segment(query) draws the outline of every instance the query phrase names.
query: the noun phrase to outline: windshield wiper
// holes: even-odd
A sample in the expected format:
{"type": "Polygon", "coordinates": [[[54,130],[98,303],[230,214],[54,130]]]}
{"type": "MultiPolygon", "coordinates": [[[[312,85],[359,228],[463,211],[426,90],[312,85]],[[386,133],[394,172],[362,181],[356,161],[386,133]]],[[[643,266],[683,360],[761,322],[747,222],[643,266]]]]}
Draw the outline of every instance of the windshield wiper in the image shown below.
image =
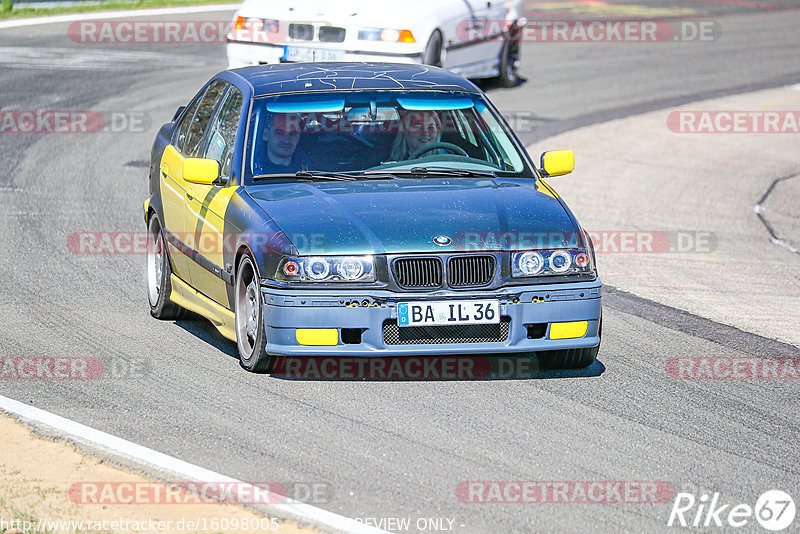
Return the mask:
{"type": "Polygon", "coordinates": [[[265,174],[257,175],[252,178],[255,180],[260,180],[270,178],[287,178],[316,179],[342,181],[352,181],[356,179],[354,176],[348,174],[322,171],[299,171],[293,174],[288,173],[270,174],[265,174]]]}
{"type": "Polygon", "coordinates": [[[312,180],[353,181],[360,179],[395,179],[397,175],[410,176],[420,176],[431,175],[465,177],[475,176],[480,177],[497,178],[495,172],[464,169],[457,169],[441,167],[413,167],[412,169],[392,170],[376,170],[341,172],[303,170],[295,173],[263,174],[254,176],[253,180],[261,180],[271,178],[296,178],[312,180]]]}
{"type": "Polygon", "coordinates": [[[381,171],[371,173],[367,173],[362,171],[342,172],[316,171],[299,171],[293,174],[283,173],[285,174],[271,174],[257,175],[252,179],[257,180],[269,178],[283,178],[292,177],[312,180],[316,179],[338,181],[354,181],[360,179],[394,179],[395,175],[381,171]]]}
{"type": "Polygon", "coordinates": [[[307,178],[316,179],[318,178],[331,180],[352,181],[356,179],[355,177],[349,174],[343,173],[324,171],[315,171],[303,170],[295,173],[296,178],[307,178]]]}
{"type": "Polygon", "coordinates": [[[382,172],[388,172],[393,174],[414,175],[418,176],[422,175],[459,176],[469,177],[471,176],[496,178],[497,176],[493,171],[486,171],[463,169],[457,169],[441,167],[414,167],[409,170],[393,170],[379,171],[382,172]]]}

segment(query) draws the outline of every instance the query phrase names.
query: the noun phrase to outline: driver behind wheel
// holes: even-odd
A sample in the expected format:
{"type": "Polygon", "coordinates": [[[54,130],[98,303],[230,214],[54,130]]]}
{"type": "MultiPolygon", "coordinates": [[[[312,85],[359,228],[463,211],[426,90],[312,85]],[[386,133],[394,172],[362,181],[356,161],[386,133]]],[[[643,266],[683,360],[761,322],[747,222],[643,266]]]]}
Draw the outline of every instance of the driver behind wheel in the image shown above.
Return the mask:
{"type": "Polygon", "coordinates": [[[306,123],[302,116],[296,113],[277,113],[268,118],[261,136],[265,144],[263,150],[256,152],[254,160],[254,174],[271,174],[294,173],[300,170],[306,170],[308,166],[297,148],[306,123]]]}
{"type": "Polygon", "coordinates": [[[449,153],[444,149],[432,149],[422,154],[417,155],[418,151],[423,147],[432,143],[437,143],[441,142],[442,122],[438,114],[430,109],[425,111],[410,111],[402,119],[400,130],[392,145],[389,156],[391,160],[398,161],[407,160],[413,157],[426,156],[449,153]]]}

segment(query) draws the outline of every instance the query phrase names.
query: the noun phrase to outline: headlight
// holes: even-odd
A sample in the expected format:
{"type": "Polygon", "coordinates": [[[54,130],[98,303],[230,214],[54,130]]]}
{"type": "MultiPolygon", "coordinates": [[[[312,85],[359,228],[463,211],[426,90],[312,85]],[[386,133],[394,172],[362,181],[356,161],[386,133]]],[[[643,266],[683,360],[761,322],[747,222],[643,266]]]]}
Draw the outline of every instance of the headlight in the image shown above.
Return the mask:
{"type": "Polygon", "coordinates": [[[549,255],[549,269],[555,273],[562,274],[569,270],[572,265],[572,257],[569,252],[562,250],[558,250],[549,255]]]}
{"type": "Polygon", "coordinates": [[[343,279],[350,281],[356,281],[363,275],[364,271],[363,261],[358,258],[344,258],[339,264],[339,272],[343,279]]]}
{"type": "Polygon", "coordinates": [[[331,263],[324,258],[317,257],[308,259],[305,263],[305,274],[311,279],[315,281],[321,281],[329,276],[331,269],[331,263]]]}
{"type": "Polygon", "coordinates": [[[512,254],[512,277],[527,277],[572,274],[585,274],[592,273],[594,269],[591,258],[584,249],[560,249],[556,250],[550,250],[518,252],[512,254]]]}
{"type": "Polygon", "coordinates": [[[526,252],[519,255],[517,265],[518,265],[521,276],[533,276],[539,274],[544,268],[544,260],[542,256],[539,252],[526,252]]]}
{"type": "Polygon", "coordinates": [[[364,28],[359,31],[358,36],[358,40],[376,41],[412,43],[416,42],[414,37],[411,31],[406,29],[401,30],[380,28],[364,28]]]}
{"type": "Polygon", "coordinates": [[[372,256],[317,256],[315,257],[293,257],[285,258],[280,264],[275,278],[281,280],[299,282],[375,282],[375,275],[374,264],[372,256]]]}
{"type": "Polygon", "coordinates": [[[237,16],[234,23],[233,30],[240,30],[259,31],[277,33],[280,28],[280,22],[274,19],[246,18],[241,16],[237,16]]]}

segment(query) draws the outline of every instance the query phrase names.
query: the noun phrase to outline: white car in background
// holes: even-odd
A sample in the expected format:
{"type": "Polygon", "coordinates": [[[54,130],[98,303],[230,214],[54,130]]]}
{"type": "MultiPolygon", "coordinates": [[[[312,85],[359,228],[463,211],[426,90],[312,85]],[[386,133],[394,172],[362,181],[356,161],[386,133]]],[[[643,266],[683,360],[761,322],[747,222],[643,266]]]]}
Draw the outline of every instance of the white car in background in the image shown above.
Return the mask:
{"type": "Polygon", "coordinates": [[[408,0],[392,3],[383,0],[246,0],[236,13],[234,24],[228,36],[227,52],[229,68],[286,62],[331,61],[371,61],[427,64],[444,67],[469,79],[497,77],[503,86],[514,86],[517,82],[520,30],[526,22],[521,16],[522,0],[408,0]]]}

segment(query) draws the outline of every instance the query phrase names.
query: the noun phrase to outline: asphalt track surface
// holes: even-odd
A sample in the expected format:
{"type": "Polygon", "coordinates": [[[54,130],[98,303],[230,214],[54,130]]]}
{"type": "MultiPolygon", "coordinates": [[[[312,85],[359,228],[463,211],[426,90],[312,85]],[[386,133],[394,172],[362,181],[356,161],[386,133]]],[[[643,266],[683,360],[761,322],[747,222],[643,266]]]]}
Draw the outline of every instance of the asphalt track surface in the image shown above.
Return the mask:
{"type": "MultiPolygon", "coordinates": [[[[346,516],[360,518],[411,518],[412,528],[418,518],[451,518],[455,532],[497,532],[666,531],[672,501],[656,504],[469,504],[460,502],[455,490],[462,481],[665,481],[677,492],[720,493],[724,503],[752,505],[765,490],[780,489],[800,499],[798,382],[791,380],[672,380],[664,370],[669,358],[716,356],[800,356],[800,349],[610,289],[605,293],[603,342],[597,363],[584,371],[542,373],[535,379],[464,381],[298,381],[243,372],[235,359],[236,348],[202,319],[160,323],[149,316],[144,288],[142,255],[76,255],[67,250],[68,235],[80,231],[144,231],[141,206],[147,191],[145,167],[155,130],[213,74],[225,67],[223,45],[89,44],[72,42],[67,36],[67,23],[0,30],[0,106],[4,109],[50,109],[143,112],[148,128],[139,133],[55,134],[5,134],[0,137],[2,220],[0,267],[0,354],[4,356],[92,356],[123,370],[127,362],[144,368],[137,376],[91,380],[2,380],[1,394],[241,480],[323,483],[333,496],[310,503],[346,516]]],[[[722,25],[723,37],[714,42],[627,44],[530,43],[524,47],[523,84],[509,91],[487,85],[490,98],[506,113],[534,117],[533,128],[519,133],[527,142],[596,122],[715,96],[800,82],[800,13],[788,1],[758,8],[755,2],[674,2],[636,2],[651,8],[689,7],[722,25]]],[[[223,20],[228,14],[212,13],[168,20],[223,20]]],[[[741,531],[760,531],[753,518],[741,531]]]]}

